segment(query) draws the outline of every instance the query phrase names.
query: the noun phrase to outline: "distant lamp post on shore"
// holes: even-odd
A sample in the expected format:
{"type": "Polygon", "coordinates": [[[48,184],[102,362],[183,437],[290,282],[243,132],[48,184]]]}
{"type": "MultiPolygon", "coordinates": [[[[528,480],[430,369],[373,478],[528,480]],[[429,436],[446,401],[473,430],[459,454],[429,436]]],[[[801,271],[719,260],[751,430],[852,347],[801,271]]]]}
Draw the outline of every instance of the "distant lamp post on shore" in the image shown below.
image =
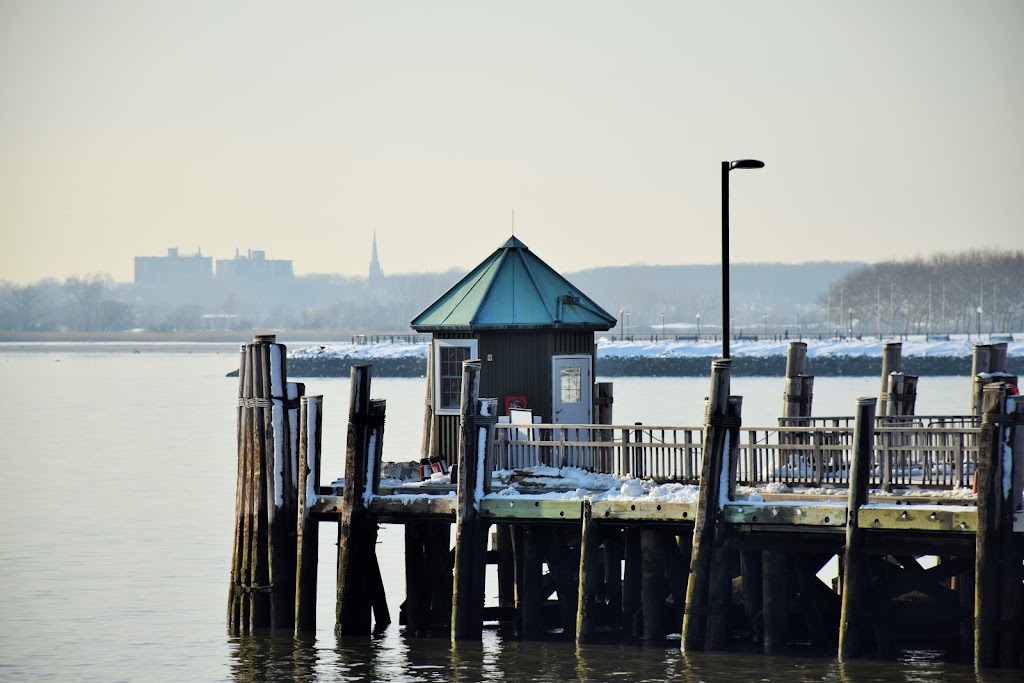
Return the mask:
{"type": "Polygon", "coordinates": [[[801,317],[798,312],[796,315],[796,320],[798,336],[798,341],[802,341],[801,317]]]}
{"type": "Polygon", "coordinates": [[[851,306],[848,310],[848,334],[849,338],[853,339],[853,326],[852,317],[854,310],[851,306]]]}
{"type": "Polygon", "coordinates": [[[699,341],[701,333],[701,314],[697,312],[696,316],[697,334],[697,340],[699,341]]]}
{"type": "Polygon", "coordinates": [[[981,340],[981,322],[983,310],[982,306],[978,306],[976,310],[977,316],[977,336],[979,343],[981,340]]]}
{"type": "Polygon", "coordinates": [[[664,339],[666,335],[665,334],[665,315],[664,309],[661,315],[662,321],[662,338],[664,339]]]}
{"type": "Polygon", "coordinates": [[[765,312],[763,315],[763,322],[764,336],[766,340],[768,335],[767,328],[767,316],[765,312]]]}
{"type": "Polygon", "coordinates": [[[723,358],[729,358],[730,315],[729,294],[729,171],[736,169],[759,169],[765,166],[764,162],[752,159],[742,159],[721,162],[722,188],[722,300],[723,330],[722,339],[723,347],[722,354],[723,358]]]}

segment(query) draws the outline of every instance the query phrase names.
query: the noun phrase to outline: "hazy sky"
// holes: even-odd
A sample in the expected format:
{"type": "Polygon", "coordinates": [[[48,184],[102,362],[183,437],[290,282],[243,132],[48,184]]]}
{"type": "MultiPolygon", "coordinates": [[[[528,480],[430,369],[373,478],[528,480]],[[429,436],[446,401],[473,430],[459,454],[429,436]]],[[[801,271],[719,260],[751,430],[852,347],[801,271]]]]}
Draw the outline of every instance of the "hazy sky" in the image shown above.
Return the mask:
{"type": "Polygon", "coordinates": [[[296,272],[366,273],[374,228],[385,272],[438,270],[476,265],[514,231],[540,256],[564,272],[602,265],[719,262],[721,160],[749,157],[765,160],[765,170],[732,172],[732,261],[875,260],[973,247],[1024,246],[1024,1],[747,2],[338,2],[1,0],[0,13],[0,278],[18,282],[103,271],[130,282],[134,255],[162,255],[170,245],[224,259],[250,247],[294,262],[296,272]]]}

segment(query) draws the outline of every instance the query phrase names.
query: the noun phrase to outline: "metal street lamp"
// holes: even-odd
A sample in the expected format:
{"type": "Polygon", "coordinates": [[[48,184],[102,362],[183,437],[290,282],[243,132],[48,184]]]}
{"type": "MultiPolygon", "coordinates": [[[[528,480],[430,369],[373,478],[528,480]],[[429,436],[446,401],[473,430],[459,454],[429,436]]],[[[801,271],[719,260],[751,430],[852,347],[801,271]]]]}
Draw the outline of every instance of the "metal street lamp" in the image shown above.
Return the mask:
{"type": "Polygon", "coordinates": [[[980,305],[976,310],[977,314],[977,333],[978,341],[981,342],[981,320],[983,309],[980,305]]]}
{"type": "Polygon", "coordinates": [[[848,334],[849,338],[853,339],[853,328],[852,317],[854,310],[851,306],[848,310],[848,334]]]}
{"type": "Polygon", "coordinates": [[[701,333],[701,314],[697,312],[696,316],[697,334],[697,340],[699,341],[701,333]]]}
{"type": "Polygon", "coordinates": [[[766,340],[767,338],[767,316],[765,312],[763,315],[764,336],[766,340]]]}
{"type": "Polygon", "coordinates": [[[734,169],[759,169],[765,166],[764,162],[752,159],[743,159],[739,160],[721,162],[722,188],[722,280],[723,350],[722,354],[723,358],[730,358],[728,340],[731,330],[729,326],[730,320],[729,291],[729,172],[734,169]]]}

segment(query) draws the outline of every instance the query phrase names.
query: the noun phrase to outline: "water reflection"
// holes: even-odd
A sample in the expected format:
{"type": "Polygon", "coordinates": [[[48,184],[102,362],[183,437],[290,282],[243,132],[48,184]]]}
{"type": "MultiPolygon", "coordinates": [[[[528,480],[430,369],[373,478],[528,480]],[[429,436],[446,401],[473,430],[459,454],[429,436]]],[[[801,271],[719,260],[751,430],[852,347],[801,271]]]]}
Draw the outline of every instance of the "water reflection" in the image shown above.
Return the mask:
{"type": "Polygon", "coordinates": [[[232,656],[231,679],[239,683],[255,683],[287,680],[300,682],[318,680],[317,671],[318,658],[315,637],[311,635],[294,636],[286,634],[269,634],[243,635],[231,638],[229,642],[230,651],[232,656]]]}
{"type": "Polygon", "coordinates": [[[481,642],[450,643],[446,637],[406,637],[400,629],[393,627],[375,636],[338,638],[323,631],[317,636],[242,635],[229,641],[232,656],[231,679],[239,683],[282,681],[393,681],[400,683],[473,683],[486,680],[501,680],[509,683],[577,681],[581,683],[650,683],[668,680],[695,683],[722,681],[809,683],[930,683],[937,680],[952,683],[1019,683],[1020,671],[992,670],[976,674],[970,666],[947,662],[942,651],[917,650],[901,652],[895,661],[863,659],[841,662],[830,656],[767,656],[754,652],[682,653],[674,643],[656,647],[610,644],[575,645],[567,641],[521,642],[488,630],[481,642]]]}

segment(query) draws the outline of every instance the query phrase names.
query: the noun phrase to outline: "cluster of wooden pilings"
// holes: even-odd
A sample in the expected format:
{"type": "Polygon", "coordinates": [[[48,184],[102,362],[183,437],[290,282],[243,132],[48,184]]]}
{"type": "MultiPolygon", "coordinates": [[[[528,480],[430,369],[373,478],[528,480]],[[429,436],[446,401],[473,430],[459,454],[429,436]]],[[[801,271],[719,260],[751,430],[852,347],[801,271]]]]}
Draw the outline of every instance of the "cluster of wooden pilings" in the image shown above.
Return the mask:
{"type": "MultiPolygon", "coordinates": [[[[370,365],[352,367],[344,491],[319,486],[320,397],[302,398],[298,430],[288,440],[274,437],[292,423],[274,417],[274,406],[293,411],[291,395],[273,391],[285,380],[264,379],[265,367],[277,368],[273,339],[259,338],[245,349],[240,385],[238,522],[229,614],[231,628],[240,631],[264,627],[309,629],[314,626],[317,521],[338,522],[337,634],[367,634],[390,621],[376,554],[377,527],[385,522],[405,525],[406,596],[400,619],[410,634],[444,634],[454,640],[480,639],[485,622],[496,623],[519,638],[573,638],[579,643],[608,639],[659,644],[678,632],[684,650],[717,650],[748,643],[773,653],[805,643],[833,649],[840,657],[887,656],[914,634],[935,648],[938,634],[979,667],[1024,665],[1024,535],[1013,531],[1024,481],[1024,400],[1015,397],[1015,383],[986,361],[982,398],[976,524],[960,505],[881,506],[867,497],[877,408],[896,418],[913,413],[916,380],[899,374],[899,345],[887,345],[881,397],[857,400],[849,494],[845,507],[763,503],[749,506],[736,501],[736,468],[743,399],[730,394],[730,361],[714,360],[705,418],[700,492],[696,503],[674,506],[643,502],[610,506],[591,501],[508,499],[513,510],[503,514],[489,498],[495,403],[479,396],[480,361],[467,361],[463,366],[460,450],[454,472],[455,493],[401,501],[379,494],[385,404],[370,399],[370,365]],[[484,607],[487,564],[497,564],[498,605],[484,607]],[[815,574],[836,555],[840,572],[830,588],[815,574]],[[291,515],[294,535],[273,534],[274,521],[291,515]],[[286,509],[291,491],[278,496],[281,481],[295,481],[294,507],[286,509]],[[927,555],[939,560],[928,569],[915,559],[927,555]],[[292,569],[273,560],[291,556],[292,569]]],[[[782,419],[809,419],[813,379],[804,375],[805,345],[792,344],[782,419]]]]}
{"type": "Polygon", "coordinates": [[[284,627],[293,625],[295,576],[298,460],[299,399],[305,391],[302,384],[286,382],[286,348],[275,343],[272,335],[256,336],[253,343],[241,347],[238,398],[238,472],[236,494],[236,517],[229,598],[228,619],[231,629],[240,631],[268,627],[284,627]]]}

